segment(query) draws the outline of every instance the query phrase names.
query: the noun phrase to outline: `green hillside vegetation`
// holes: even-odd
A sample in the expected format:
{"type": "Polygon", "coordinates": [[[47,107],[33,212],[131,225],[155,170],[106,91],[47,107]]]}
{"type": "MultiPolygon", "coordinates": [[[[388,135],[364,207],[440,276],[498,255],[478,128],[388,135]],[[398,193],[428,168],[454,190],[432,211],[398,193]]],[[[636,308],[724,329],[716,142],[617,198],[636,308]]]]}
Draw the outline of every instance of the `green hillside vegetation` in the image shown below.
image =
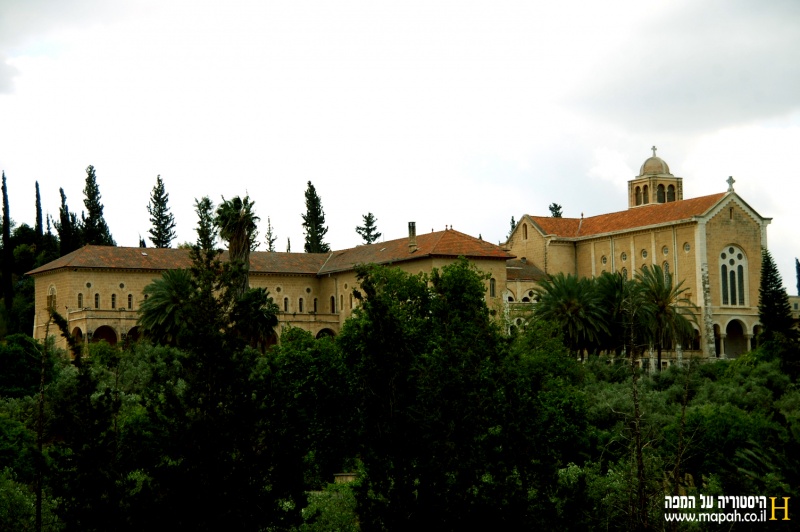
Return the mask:
{"type": "MultiPolygon", "coordinates": [[[[195,266],[178,283],[189,295],[163,319],[179,320],[181,327],[163,327],[168,333],[121,349],[101,343],[75,347],[74,358],[22,336],[7,338],[0,350],[0,530],[35,530],[40,505],[42,530],[389,530],[422,529],[662,530],[665,494],[800,496],[800,389],[781,367],[785,343],[771,343],[734,361],[677,366],[648,377],[631,366],[624,353],[637,353],[648,339],[632,333],[613,364],[608,356],[589,356],[583,365],[574,357],[575,341],[561,336],[562,325],[536,315],[512,337],[505,333],[484,302],[485,278],[464,259],[427,275],[410,275],[389,267],[367,266],[360,269],[359,306],[338,337],[318,339],[299,329],[284,329],[279,345],[268,349],[260,340],[270,333],[276,309],[265,291],[241,289],[242,268],[218,263],[216,252],[194,247],[195,266]],[[335,473],[355,473],[356,482],[332,485],[335,473]]],[[[634,285],[628,287],[619,309],[623,331],[633,308],[645,319],[653,318],[634,285]]],[[[599,330],[598,341],[611,327],[599,330]]]]}

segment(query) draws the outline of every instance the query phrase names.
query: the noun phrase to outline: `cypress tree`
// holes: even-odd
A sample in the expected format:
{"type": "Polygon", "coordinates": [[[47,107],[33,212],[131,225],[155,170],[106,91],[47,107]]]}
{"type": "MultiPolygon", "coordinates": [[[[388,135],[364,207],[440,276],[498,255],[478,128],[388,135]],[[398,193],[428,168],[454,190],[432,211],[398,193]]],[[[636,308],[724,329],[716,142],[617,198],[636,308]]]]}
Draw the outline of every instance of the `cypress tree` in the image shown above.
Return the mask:
{"type": "Polygon", "coordinates": [[[168,202],[169,194],[166,193],[163,181],[158,174],[156,184],[151,193],[150,201],[147,207],[152,227],[149,231],[151,241],[156,248],[169,248],[176,235],[174,230],[175,226],[174,215],[169,211],[168,202]]]}
{"type": "Polygon", "coordinates": [[[762,257],[761,278],[759,292],[759,318],[763,328],[762,339],[767,341],[775,337],[776,332],[789,338],[795,337],[792,328],[793,323],[788,295],[785,289],[779,272],[767,248],[762,248],[762,257]]]}
{"type": "Polygon", "coordinates": [[[267,251],[271,252],[275,252],[275,243],[277,240],[277,236],[274,232],[272,227],[270,218],[268,216],[268,226],[265,234],[267,245],[267,251]]]}
{"type": "Polygon", "coordinates": [[[43,236],[43,221],[41,201],[39,185],[38,181],[35,182],[36,204],[36,221],[35,230],[37,238],[37,243],[41,243],[43,236]]]}
{"type": "Polygon", "coordinates": [[[13,303],[13,286],[12,282],[13,260],[13,252],[11,244],[10,229],[11,224],[9,210],[9,205],[5,172],[2,172],[2,179],[3,211],[2,232],[3,254],[2,276],[3,284],[3,294],[6,311],[10,311],[13,303]]]}
{"type": "Polygon", "coordinates": [[[306,213],[302,215],[303,221],[303,227],[305,231],[305,243],[304,250],[308,253],[321,253],[330,251],[330,247],[323,239],[328,230],[325,224],[325,217],[321,203],[321,199],[317,194],[314,185],[309,181],[307,189],[305,193],[306,213]]]}
{"type": "Polygon", "coordinates": [[[364,225],[362,226],[356,227],[356,231],[363,239],[365,244],[371,244],[377,241],[382,235],[381,233],[377,231],[376,222],[377,221],[373,214],[370,212],[366,215],[362,215],[364,225]]]}
{"type": "Polygon", "coordinates": [[[59,237],[59,246],[60,256],[63,256],[79,248],[82,242],[82,230],[76,214],[69,211],[66,201],[66,196],[62,187],[59,189],[62,204],[59,209],[59,221],[54,223],[59,237]]]}
{"type": "Polygon", "coordinates": [[[195,210],[198,216],[198,225],[196,230],[198,234],[197,246],[200,250],[209,251],[214,249],[217,236],[217,230],[214,223],[215,216],[214,211],[214,206],[209,197],[205,196],[200,200],[195,199],[195,210]]]}
{"type": "Polygon", "coordinates": [[[115,246],[116,244],[111,236],[110,231],[103,216],[103,206],[101,202],[101,195],[97,184],[95,170],[91,164],[86,170],[87,174],[84,192],[84,204],[86,208],[87,216],[82,215],[83,229],[83,239],[87,245],[102,245],[115,246]]]}

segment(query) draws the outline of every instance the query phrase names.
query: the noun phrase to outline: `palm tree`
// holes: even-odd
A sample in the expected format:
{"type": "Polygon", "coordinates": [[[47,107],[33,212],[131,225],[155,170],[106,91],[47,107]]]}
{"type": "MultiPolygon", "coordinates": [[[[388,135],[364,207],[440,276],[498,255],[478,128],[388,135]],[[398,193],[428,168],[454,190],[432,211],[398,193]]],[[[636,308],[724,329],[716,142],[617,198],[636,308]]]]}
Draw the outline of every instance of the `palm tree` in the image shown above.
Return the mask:
{"type": "Polygon", "coordinates": [[[156,280],[144,288],[145,300],[140,307],[139,312],[138,325],[144,335],[156,343],[176,345],[180,335],[186,327],[186,318],[184,311],[185,306],[193,291],[192,279],[189,271],[181,269],[164,271],[161,278],[156,280]]]}
{"type": "Polygon", "coordinates": [[[604,272],[596,279],[596,287],[602,302],[602,307],[605,314],[604,320],[608,329],[601,337],[600,347],[608,352],[613,352],[618,356],[626,345],[627,331],[626,325],[627,315],[626,301],[630,297],[633,282],[624,277],[620,272],[612,273],[604,272]]]}
{"type": "Polygon", "coordinates": [[[235,284],[237,297],[241,297],[249,287],[249,280],[248,276],[250,264],[249,257],[250,253],[256,246],[258,216],[254,214],[253,209],[254,203],[246,195],[243,199],[237,196],[230,200],[224,200],[217,210],[216,223],[220,231],[220,237],[228,242],[229,259],[234,268],[241,268],[240,277],[235,284]]]}
{"type": "Polygon", "coordinates": [[[593,280],[559,273],[541,282],[536,291],[537,304],[534,311],[537,318],[553,322],[561,329],[568,348],[580,355],[583,361],[583,351],[590,348],[593,343],[598,346],[602,334],[608,332],[602,305],[602,300],[593,280]]]}
{"type": "Polygon", "coordinates": [[[658,370],[661,370],[662,351],[665,346],[689,341],[693,335],[693,328],[691,324],[696,321],[694,312],[697,308],[685,294],[689,289],[682,287],[683,281],[674,286],[672,276],[657,265],[644,265],[635,277],[641,288],[641,295],[643,302],[643,310],[642,315],[644,328],[657,351],[658,370]]]}

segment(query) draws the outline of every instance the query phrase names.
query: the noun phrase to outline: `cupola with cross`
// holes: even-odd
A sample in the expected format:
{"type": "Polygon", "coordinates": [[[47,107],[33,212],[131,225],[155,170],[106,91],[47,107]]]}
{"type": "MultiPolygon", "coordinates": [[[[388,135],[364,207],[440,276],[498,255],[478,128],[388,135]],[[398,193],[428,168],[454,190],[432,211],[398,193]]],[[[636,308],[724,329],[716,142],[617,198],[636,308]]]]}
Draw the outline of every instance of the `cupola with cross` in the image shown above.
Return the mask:
{"type": "Polygon", "coordinates": [[[683,196],[682,178],[673,176],[670,172],[667,162],[656,156],[657,147],[652,146],[653,155],[642,164],[639,175],[629,182],[629,208],[641,207],[652,204],[663,203],[682,200],[683,196]]]}

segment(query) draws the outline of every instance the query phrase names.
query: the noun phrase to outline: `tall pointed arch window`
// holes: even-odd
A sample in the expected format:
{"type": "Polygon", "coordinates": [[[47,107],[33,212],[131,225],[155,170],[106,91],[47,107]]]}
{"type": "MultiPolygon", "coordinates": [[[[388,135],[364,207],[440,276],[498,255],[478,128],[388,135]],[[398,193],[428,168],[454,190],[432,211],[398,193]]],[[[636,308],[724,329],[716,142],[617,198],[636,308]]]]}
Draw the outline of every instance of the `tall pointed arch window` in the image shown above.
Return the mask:
{"type": "Polygon", "coordinates": [[[660,203],[665,203],[666,201],[666,197],[665,188],[663,184],[659,184],[657,188],[657,202],[660,203]]]}
{"type": "Polygon", "coordinates": [[[641,189],[638,185],[635,189],[635,203],[637,206],[642,204],[642,191],[641,189]]]}
{"type": "Polygon", "coordinates": [[[647,185],[644,185],[643,190],[643,204],[649,204],[649,189],[647,185]]]}
{"type": "Polygon", "coordinates": [[[748,282],[748,267],[747,258],[742,249],[737,246],[729,245],[724,248],[720,253],[719,258],[721,293],[722,305],[735,305],[742,306],[746,305],[748,282]]]}
{"type": "Polygon", "coordinates": [[[667,202],[673,202],[676,200],[675,195],[675,189],[674,185],[669,185],[667,189],[667,202]]]}
{"type": "Polygon", "coordinates": [[[50,286],[48,291],[47,300],[47,308],[52,309],[56,309],[57,305],[57,294],[55,286],[50,286]]]}

